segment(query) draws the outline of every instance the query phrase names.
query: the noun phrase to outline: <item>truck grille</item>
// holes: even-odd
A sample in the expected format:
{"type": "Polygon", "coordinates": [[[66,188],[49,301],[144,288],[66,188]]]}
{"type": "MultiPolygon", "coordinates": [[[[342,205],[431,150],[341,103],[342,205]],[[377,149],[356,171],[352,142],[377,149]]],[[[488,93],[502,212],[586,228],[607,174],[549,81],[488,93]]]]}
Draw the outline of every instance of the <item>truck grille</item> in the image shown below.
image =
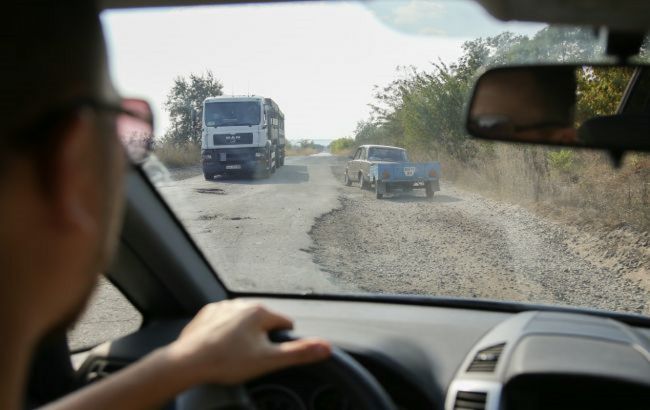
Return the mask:
{"type": "Polygon", "coordinates": [[[236,133],[232,134],[213,134],[213,145],[227,145],[248,144],[252,144],[253,140],[253,133],[236,133]]]}

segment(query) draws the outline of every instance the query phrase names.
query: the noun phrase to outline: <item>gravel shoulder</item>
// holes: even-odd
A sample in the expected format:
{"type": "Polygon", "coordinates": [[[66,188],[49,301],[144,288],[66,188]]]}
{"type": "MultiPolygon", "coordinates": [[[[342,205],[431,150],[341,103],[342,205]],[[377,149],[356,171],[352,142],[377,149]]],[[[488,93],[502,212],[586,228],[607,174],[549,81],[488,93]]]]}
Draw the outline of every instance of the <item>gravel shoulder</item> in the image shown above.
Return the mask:
{"type": "Polygon", "coordinates": [[[310,233],[314,243],[312,250],[314,261],[338,281],[356,286],[361,290],[375,293],[422,294],[483,298],[576,306],[650,314],[650,289],[646,286],[647,274],[644,267],[647,243],[635,238],[626,251],[619,242],[616,253],[607,238],[549,221],[520,206],[494,201],[443,182],[441,191],[430,201],[419,191],[377,201],[371,192],[352,186],[341,191],[341,207],[319,218],[310,233]]]}

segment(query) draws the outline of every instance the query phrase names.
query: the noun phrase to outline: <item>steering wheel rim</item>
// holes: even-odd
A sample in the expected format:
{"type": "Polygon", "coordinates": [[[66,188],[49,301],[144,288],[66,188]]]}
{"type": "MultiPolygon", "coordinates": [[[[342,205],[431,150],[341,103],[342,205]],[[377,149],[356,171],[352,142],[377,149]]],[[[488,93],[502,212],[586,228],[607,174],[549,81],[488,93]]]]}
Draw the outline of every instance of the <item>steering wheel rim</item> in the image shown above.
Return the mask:
{"type": "MultiPolygon", "coordinates": [[[[344,351],[338,348],[333,346],[331,357],[324,361],[300,367],[322,374],[325,374],[327,378],[332,380],[334,384],[341,390],[352,395],[359,403],[359,405],[368,410],[396,410],[396,407],[390,397],[372,374],[357,362],[354,358],[344,351]]],[[[270,334],[270,339],[277,343],[295,340],[298,338],[291,336],[287,331],[277,331],[270,334]]]]}
{"type": "MultiPolygon", "coordinates": [[[[344,351],[336,347],[332,347],[332,353],[329,359],[316,363],[299,367],[324,376],[335,386],[343,392],[350,395],[353,402],[358,403],[364,410],[396,410],[396,406],[390,397],[370,372],[360,365],[357,361],[344,351]]],[[[179,395],[176,400],[176,409],[180,410],[191,409],[253,409],[252,401],[242,386],[235,386],[231,387],[214,385],[205,385],[193,388],[179,395]]],[[[269,334],[270,341],[278,343],[299,339],[284,331],[274,331],[269,334]]]]}

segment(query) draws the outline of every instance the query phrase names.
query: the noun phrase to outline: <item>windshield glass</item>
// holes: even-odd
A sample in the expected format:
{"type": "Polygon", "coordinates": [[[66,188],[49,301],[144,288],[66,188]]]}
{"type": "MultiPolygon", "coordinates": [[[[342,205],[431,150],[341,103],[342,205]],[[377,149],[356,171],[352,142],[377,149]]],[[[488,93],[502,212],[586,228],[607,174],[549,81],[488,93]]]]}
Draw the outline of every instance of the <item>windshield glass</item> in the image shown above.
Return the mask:
{"type": "MultiPolygon", "coordinates": [[[[474,82],[487,67],[524,63],[604,61],[602,46],[590,28],[497,22],[477,4],[469,1],[398,1],[263,4],[119,11],[105,12],[102,17],[108,40],[113,76],[122,94],[148,97],[157,113],[155,153],[142,167],[228,288],[232,291],[329,294],[358,293],[419,295],[566,305],[650,315],[650,157],[627,152],[618,168],[605,152],[475,140],[468,136],[463,122],[474,82]],[[204,99],[258,96],[265,109],[253,102],[209,102],[202,113],[204,99]],[[209,133],[202,127],[260,124],[267,126],[209,133]],[[214,144],[222,140],[237,141],[236,146],[214,144]],[[387,146],[366,151],[359,146],[387,146]],[[395,163],[354,161],[358,158],[395,163]]],[[[580,116],[609,115],[621,101],[629,75],[617,70],[580,79],[580,116]]]]}
{"type": "Polygon", "coordinates": [[[210,102],[205,104],[205,125],[210,127],[227,126],[259,125],[261,117],[260,102],[210,102]]]}
{"type": "Polygon", "coordinates": [[[388,149],[384,148],[370,147],[368,153],[368,160],[373,161],[406,161],[407,159],[404,150],[388,149]]]}

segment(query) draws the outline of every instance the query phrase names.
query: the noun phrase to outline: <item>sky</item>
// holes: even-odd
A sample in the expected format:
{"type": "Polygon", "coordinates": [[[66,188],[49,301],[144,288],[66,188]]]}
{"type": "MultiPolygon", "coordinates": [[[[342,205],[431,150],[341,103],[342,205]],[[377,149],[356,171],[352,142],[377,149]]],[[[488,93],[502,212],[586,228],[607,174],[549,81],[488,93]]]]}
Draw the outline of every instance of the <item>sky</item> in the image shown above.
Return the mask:
{"type": "Polygon", "coordinates": [[[475,4],[462,1],[438,1],[411,0],[402,2],[384,1],[365,4],[347,2],[325,3],[318,2],[282,4],[151,9],[105,12],[102,16],[113,79],[121,95],[146,98],[155,109],[157,133],[162,135],[170,124],[163,105],[175,77],[211,71],[224,86],[224,94],[252,94],[273,98],[284,112],[286,135],[290,140],[311,139],[322,141],[353,135],[357,122],[368,118],[375,85],[384,86],[400,76],[397,66],[413,66],[419,69],[430,69],[433,61],[453,62],[462,54],[462,42],[481,36],[494,35],[505,30],[531,34],[540,29],[539,25],[496,22],[475,4]]]}

